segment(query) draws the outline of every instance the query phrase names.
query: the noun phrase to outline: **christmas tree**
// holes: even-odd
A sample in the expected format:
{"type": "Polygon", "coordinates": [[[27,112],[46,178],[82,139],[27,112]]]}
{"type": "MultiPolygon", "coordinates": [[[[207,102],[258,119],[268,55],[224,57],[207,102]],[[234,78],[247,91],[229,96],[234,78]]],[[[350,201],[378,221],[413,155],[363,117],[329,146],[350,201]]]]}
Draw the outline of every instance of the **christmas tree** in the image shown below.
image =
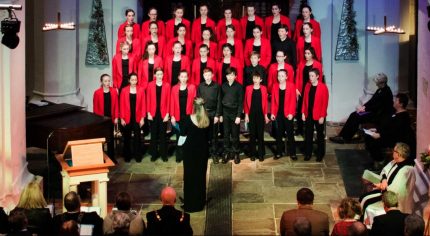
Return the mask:
{"type": "Polygon", "coordinates": [[[104,17],[101,0],[93,0],[92,12],[91,16],[91,20],[89,28],[88,43],[86,55],[86,65],[109,65],[109,58],[107,46],[106,35],[104,23],[104,17]]]}
{"type": "Polygon", "coordinates": [[[357,38],[357,34],[355,17],[356,13],[353,9],[353,0],[344,0],[343,4],[340,24],[336,47],[335,60],[358,60],[358,51],[359,47],[357,38]]]}

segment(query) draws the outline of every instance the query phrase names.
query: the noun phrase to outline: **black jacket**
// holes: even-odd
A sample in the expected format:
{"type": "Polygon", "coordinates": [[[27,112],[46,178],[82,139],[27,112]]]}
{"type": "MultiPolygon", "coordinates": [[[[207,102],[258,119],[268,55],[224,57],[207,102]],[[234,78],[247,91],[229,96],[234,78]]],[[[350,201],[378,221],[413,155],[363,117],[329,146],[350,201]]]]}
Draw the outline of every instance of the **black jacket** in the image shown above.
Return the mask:
{"type": "Polygon", "coordinates": [[[203,98],[205,102],[204,106],[207,112],[209,117],[216,117],[220,116],[221,112],[221,86],[215,82],[213,81],[208,85],[204,82],[200,83],[197,90],[197,96],[203,98]]]}
{"type": "Polygon", "coordinates": [[[230,87],[229,82],[225,82],[222,86],[222,91],[221,95],[223,113],[227,111],[232,114],[223,114],[222,115],[233,115],[237,117],[240,117],[242,113],[243,109],[243,91],[242,87],[238,82],[234,81],[230,87]]]}
{"type": "Polygon", "coordinates": [[[372,236],[391,236],[404,235],[404,221],[406,217],[408,214],[403,213],[398,210],[389,210],[385,215],[381,215],[374,218],[374,220],[370,234],[372,236]]]}
{"type": "Polygon", "coordinates": [[[190,224],[190,214],[175,209],[174,206],[164,206],[160,209],[155,211],[149,212],[146,214],[147,222],[147,228],[145,232],[146,235],[193,235],[193,231],[190,224]]]}
{"type": "Polygon", "coordinates": [[[82,212],[70,213],[67,212],[62,214],[56,215],[53,219],[53,231],[55,235],[58,235],[62,226],[63,223],[70,220],[74,220],[75,221],[79,224],[85,224],[92,225],[94,226],[93,231],[93,235],[103,235],[103,219],[95,212],[83,212],[82,211],[83,215],[79,223],[78,220],[79,216],[82,212]]]}
{"type": "Polygon", "coordinates": [[[375,94],[372,97],[369,101],[364,104],[366,113],[367,112],[373,112],[376,117],[376,119],[381,119],[389,116],[394,113],[393,112],[393,95],[391,90],[389,86],[387,85],[384,87],[376,90],[375,94]]]}

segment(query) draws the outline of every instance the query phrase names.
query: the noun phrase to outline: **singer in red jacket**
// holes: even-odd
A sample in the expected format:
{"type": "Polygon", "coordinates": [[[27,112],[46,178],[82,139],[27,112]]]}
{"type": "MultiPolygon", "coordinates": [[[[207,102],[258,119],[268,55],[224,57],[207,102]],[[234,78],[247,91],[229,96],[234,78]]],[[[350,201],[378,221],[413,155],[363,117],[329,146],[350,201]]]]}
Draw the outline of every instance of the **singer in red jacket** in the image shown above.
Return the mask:
{"type": "Polygon", "coordinates": [[[256,25],[260,26],[262,30],[264,27],[264,22],[262,18],[256,15],[255,14],[255,7],[253,4],[249,4],[246,6],[247,14],[247,15],[242,17],[240,20],[241,27],[243,32],[242,34],[243,38],[242,39],[246,41],[248,39],[253,38],[253,29],[256,25]]]}
{"type": "Polygon", "coordinates": [[[161,154],[162,161],[167,162],[167,141],[166,137],[167,123],[169,121],[170,97],[171,88],[169,83],[163,81],[163,69],[158,66],[155,70],[155,80],[149,83],[146,91],[147,99],[147,117],[150,124],[150,130],[151,134],[150,147],[151,161],[155,161],[161,154]]]}
{"type": "MultiPolygon", "coordinates": [[[[202,44],[199,49],[200,49],[200,56],[195,58],[193,61],[192,66],[192,71],[191,76],[190,83],[195,85],[198,88],[199,84],[205,81],[203,74],[204,69],[209,68],[212,70],[216,69],[216,62],[212,58],[208,57],[208,48],[206,44],[202,44]]],[[[213,76],[216,73],[212,73],[213,76]]]]}
{"type": "MultiPolygon", "coordinates": [[[[186,56],[191,60],[193,56],[193,43],[188,39],[186,37],[187,32],[184,24],[180,23],[177,27],[177,37],[171,38],[168,42],[166,47],[169,48],[173,48],[173,44],[177,42],[180,42],[182,46],[181,54],[186,56]]],[[[167,55],[173,55],[173,51],[167,51],[167,55]]]]}
{"type": "Polygon", "coordinates": [[[180,23],[184,24],[186,28],[186,32],[190,32],[185,36],[188,40],[192,37],[190,37],[191,33],[191,28],[190,27],[191,25],[189,20],[183,18],[184,11],[184,7],[181,5],[177,5],[173,13],[175,17],[171,19],[166,22],[166,34],[165,32],[166,41],[168,41],[173,38],[178,36],[177,35],[177,28],[180,23]]]}
{"type": "Polygon", "coordinates": [[[121,93],[121,89],[126,86],[128,85],[129,74],[130,74],[134,71],[135,67],[135,57],[131,54],[129,54],[129,46],[127,42],[125,42],[121,44],[121,53],[117,53],[114,57],[112,62],[113,78],[113,87],[119,90],[119,93],[121,93]],[[127,68],[129,69],[127,70],[123,70],[127,68]]]}
{"type": "Polygon", "coordinates": [[[138,163],[142,160],[141,145],[141,128],[144,124],[144,119],[146,115],[146,101],[145,92],[143,88],[137,85],[138,80],[137,78],[137,74],[131,73],[129,79],[129,84],[131,84],[123,89],[120,95],[120,112],[119,116],[121,120],[121,125],[123,130],[124,144],[124,151],[123,155],[126,162],[130,162],[131,158],[135,158],[138,163]],[[133,144],[134,145],[130,146],[130,142],[132,135],[132,131],[134,134],[133,140],[133,144]]]}
{"type": "Polygon", "coordinates": [[[151,22],[149,25],[150,35],[146,36],[147,37],[142,38],[142,42],[141,45],[142,49],[145,49],[148,43],[154,43],[154,44],[156,48],[155,54],[161,57],[162,58],[164,58],[165,53],[166,41],[164,36],[158,34],[159,27],[158,26],[155,22],[151,22]]]}
{"type": "Polygon", "coordinates": [[[240,61],[236,58],[230,55],[233,49],[233,47],[229,44],[227,43],[222,46],[223,50],[223,57],[217,65],[216,72],[217,77],[217,81],[220,85],[225,83],[226,81],[227,83],[227,74],[226,72],[229,67],[233,67],[237,69],[236,80],[237,82],[242,85],[243,83],[243,62],[240,61]]]}
{"type": "Polygon", "coordinates": [[[297,56],[297,62],[299,63],[306,60],[305,59],[304,55],[305,47],[306,43],[310,43],[311,47],[313,47],[315,51],[315,55],[316,55],[315,59],[322,63],[322,52],[321,43],[320,39],[312,35],[312,25],[309,23],[304,23],[302,28],[304,36],[299,38],[297,42],[296,50],[297,56]]]}
{"type": "Polygon", "coordinates": [[[285,132],[287,132],[287,148],[288,154],[292,160],[297,160],[296,151],[295,139],[294,134],[294,116],[296,112],[296,91],[294,83],[292,83],[287,70],[283,69],[277,71],[278,79],[278,83],[272,88],[271,105],[271,119],[275,128],[276,146],[276,150],[275,154],[274,159],[278,159],[282,157],[285,149],[283,140],[285,132]]]}
{"type": "Polygon", "coordinates": [[[203,40],[202,40],[198,43],[195,44],[194,51],[194,58],[199,58],[200,56],[200,46],[202,45],[206,45],[208,48],[208,54],[207,56],[215,60],[216,61],[218,57],[218,52],[217,54],[218,47],[217,43],[213,41],[214,37],[213,38],[213,33],[212,29],[208,28],[205,28],[202,33],[202,36],[203,40]]]}
{"type": "Polygon", "coordinates": [[[190,72],[190,61],[188,57],[183,55],[181,55],[182,48],[182,44],[179,42],[175,42],[172,49],[173,51],[173,55],[169,56],[166,57],[164,61],[164,70],[165,74],[164,78],[166,82],[170,83],[171,87],[177,84],[178,83],[178,79],[179,73],[181,70],[186,70],[189,74],[190,72]]]}
{"type": "Polygon", "coordinates": [[[226,32],[227,38],[222,40],[218,40],[218,49],[217,58],[219,59],[223,58],[223,45],[227,43],[233,46],[233,50],[231,55],[233,56],[243,63],[244,61],[243,49],[243,45],[242,40],[238,39],[236,39],[235,34],[235,27],[232,25],[228,25],[226,29],[226,32]]]}
{"type": "Polygon", "coordinates": [[[291,37],[292,34],[291,29],[291,25],[290,20],[288,17],[281,14],[281,9],[279,5],[277,4],[272,4],[272,9],[271,7],[272,12],[272,16],[269,16],[265,18],[265,26],[264,31],[267,39],[271,41],[272,41],[279,38],[278,31],[278,30],[281,26],[282,25],[287,25],[288,27],[288,37],[292,38],[291,37]]]}
{"type": "Polygon", "coordinates": [[[157,19],[158,13],[157,9],[153,7],[150,7],[148,13],[149,19],[146,21],[142,23],[141,30],[141,34],[140,38],[145,38],[150,35],[150,23],[154,22],[155,23],[156,23],[158,30],[157,32],[158,36],[163,36],[164,38],[165,32],[165,26],[163,21],[157,19]]]}
{"type": "Polygon", "coordinates": [[[264,38],[262,38],[262,31],[261,27],[257,25],[257,26],[254,27],[253,32],[253,38],[247,40],[245,44],[244,54],[245,60],[245,65],[248,66],[251,64],[250,59],[249,59],[252,52],[254,51],[260,54],[260,63],[263,67],[267,68],[269,66],[271,59],[271,48],[270,41],[264,38]]]}
{"type": "Polygon", "coordinates": [[[139,60],[141,58],[142,54],[141,42],[139,38],[133,38],[133,27],[129,25],[128,25],[124,27],[125,32],[125,36],[120,38],[118,38],[116,45],[116,53],[120,53],[121,51],[120,44],[126,41],[127,41],[130,47],[129,53],[133,54],[134,57],[139,60]]]}
{"type": "Polygon", "coordinates": [[[272,88],[275,87],[278,82],[278,71],[281,70],[286,70],[288,73],[288,77],[292,79],[289,80],[294,83],[293,81],[294,77],[294,70],[292,66],[290,64],[286,63],[286,56],[284,51],[280,50],[276,52],[276,57],[277,63],[274,63],[270,65],[268,75],[268,87],[269,91],[272,91],[272,88]]]}
{"type": "Polygon", "coordinates": [[[305,137],[305,161],[309,161],[311,158],[313,147],[312,149],[314,128],[315,126],[317,133],[317,156],[316,161],[321,162],[325,154],[325,136],[324,131],[325,119],[327,115],[327,111],[329,95],[327,86],[323,83],[318,81],[319,79],[319,70],[315,68],[312,68],[309,73],[309,77],[310,83],[306,84],[303,101],[302,112],[302,120],[305,121],[305,130],[306,128],[305,137]]]}
{"type": "Polygon", "coordinates": [[[203,29],[205,29],[210,28],[214,33],[215,31],[215,23],[212,19],[208,17],[208,6],[204,3],[200,5],[199,9],[200,17],[195,19],[192,24],[191,40],[196,44],[197,44],[202,41],[202,35],[203,29]]]}
{"type": "Polygon", "coordinates": [[[321,39],[321,32],[320,23],[314,19],[314,16],[313,16],[311,7],[308,5],[305,5],[301,6],[301,14],[300,18],[297,19],[295,24],[294,39],[297,43],[298,38],[302,36],[303,36],[302,27],[304,22],[308,22],[312,25],[313,31],[312,35],[320,39],[321,39]]]}
{"type": "Polygon", "coordinates": [[[150,43],[147,44],[147,47],[142,61],[141,59],[139,62],[136,70],[138,74],[138,85],[146,89],[149,82],[153,81],[154,73],[154,69],[159,67],[163,68],[163,62],[160,56],[155,55],[156,47],[155,49],[155,44],[150,42],[150,43]]]}
{"type": "Polygon", "coordinates": [[[217,24],[216,29],[216,36],[218,41],[220,41],[226,39],[226,27],[229,25],[233,25],[236,31],[235,35],[235,39],[237,39],[242,40],[243,36],[242,35],[242,31],[241,26],[239,20],[236,19],[232,17],[232,12],[231,8],[225,8],[224,11],[224,18],[220,19],[217,24]]]}
{"type": "Polygon", "coordinates": [[[139,38],[140,36],[140,25],[135,22],[134,21],[135,13],[133,9],[128,9],[125,11],[126,21],[119,26],[118,31],[118,38],[124,37],[125,35],[125,29],[124,31],[125,26],[130,25],[134,28],[133,29],[134,35],[133,33],[133,38],[139,38]]]}

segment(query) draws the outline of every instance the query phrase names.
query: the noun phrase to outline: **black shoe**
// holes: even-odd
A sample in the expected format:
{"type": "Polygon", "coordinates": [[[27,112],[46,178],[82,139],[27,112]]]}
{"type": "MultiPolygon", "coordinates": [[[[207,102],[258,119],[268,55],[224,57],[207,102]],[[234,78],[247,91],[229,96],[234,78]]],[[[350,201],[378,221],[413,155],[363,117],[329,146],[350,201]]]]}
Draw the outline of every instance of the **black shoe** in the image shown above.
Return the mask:
{"type": "Polygon", "coordinates": [[[224,164],[226,164],[229,160],[229,155],[230,154],[226,153],[223,155],[222,162],[224,164]]]}
{"type": "Polygon", "coordinates": [[[316,158],[316,162],[322,162],[323,158],[323,156],[319,156],[316,158]]]}
{"type": "Polygon", "coordinates": [[[239,164],[241,160],[240,161],[239,154],[235,154],[234,157],[234,162],[235,164],[239,164]]]}
{"type": "Polygon", "coordinates": [[[259,156],[258,159],[261,163],[262,162],[264,161],[264,156],[259,156]]]}
{"type": "Polygon", "coordinates": [[[141,157],[137,157],[139,158],[135,158],[137,163],[141,163],[143,158],[141,157]]]}
{"type": "Polygon", "coordinates": [[[291,155],[290,158],[294,161],[296,161],[298,159],[296,155],[291,155]]]}
{"type": "Polygon", "coordinates": [[[158,159],[157,158],[156,156],[151,156],[151,157],[150,161],[153,162],[154,162],[158,159]]]}
{"type": "Polygon", "coordinates": [[[304,160],[307,161],[309,161],[311,158],[311,156],[305,156],[304,160]]]}
{"type": "Polygon", "coordinates": [[[255,156],[251,156],[250,159],[251,161],[255,161],[256,160],[255,156]]]}
{"type": "Polygon", "coordinates": [[[178,163],[182,162],[182,159],[180,158],[176,158],[176,163],[178,163]]]}
{"type": "Polygon", "coordinates": [[[214,155],[212,156],[213,162],[214,164],[218,164],[219,162],[219,160],[218,156],[214,155]]]}
{"type": "Polygon", "coordinates": [[[168,160],[167,155],[166,157],[162,157],[162,161],[165,162],[169,161],[168,160]]]}
{"type": "Polygon", "coordinates": [[[332,142],[340,144],[344,144],[345,142],[344,138],[340,136],[333,136],[335,137],[331,137],[328,139],[332,142]]]}
{"type": "Polygon", "coordinates": [[[274,158],[274,160],[278,160],[278,159],[282,158],[283,154],[282,156],[282,153],[275,153],[273,160],[274,158]]]}
{"type": "Polygon", "coordinates": [[[130,163],[131,159],[129,158],[124,158],[124,160],[126,163],[130,163]]]}

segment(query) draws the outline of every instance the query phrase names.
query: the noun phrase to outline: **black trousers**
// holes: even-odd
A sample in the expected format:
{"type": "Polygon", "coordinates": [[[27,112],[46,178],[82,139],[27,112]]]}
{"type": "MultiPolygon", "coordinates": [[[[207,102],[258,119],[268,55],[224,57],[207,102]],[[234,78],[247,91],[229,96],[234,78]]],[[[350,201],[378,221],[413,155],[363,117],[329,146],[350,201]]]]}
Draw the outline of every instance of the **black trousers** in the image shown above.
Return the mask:
{"type": "Polygon", "coordinates": [[[124,147],[123,153],[125,160],[129,160],[132,158],[136,158],[136,160],[142,159],[141,146],[141,130],[138,123],[132,121],[124,127],[123,126],[123,131],[122,131],[124,139],[124,147]],[[132,133],[134,134],[133,139],[132,137],[132,133]]]}
{"type": "Polygon", "coordinates": [[[218,138],[219,126],[219,122],[216,124],[214,124],[214,118],[213,116],[209,116],[210,123],[209,128],[209,138],[210,150],[210,154],[211,156],[220,154],[218,152],[218,138]]]}
{"type": "Polygon", "coordinates": [[[112,135],[112,136],[108,138],[106,144],[107,142],[107,153],[110,159],[114,161],[116,161],[115,152],[115,148],[114,141],[115,143],[114,132],[115,126],[112,122],[112,125],[110,127],[110,132],[112,135]]]}
{"type": "Polygon", "coordinates": [[[167,158],[167,142],[166,137],[167,123],[162,121],[163,120],[160,114],[157,114],[153,119],[153,121],[150,121],[150,131],[151,135],[150,146],[150,153],[153,157],[157,157],[159,154],[163,158],[167,158]]]}
{"type": "Polygon", "coordinates": [[[249,125],[248,123],[250,134],[249,147],[249,151],[251,155],[255,156],[257,153],[259,157],[263,157],[265,153],[264,140],[264,128],[265,122],[264,117],[262,113],[258,114],[250,114],[249,117],[249,125]],[[257,152],[257,144],[258,146],[258,154],[257,152]]]}
{"type": "Polygon", "coordinates": [[[356,112],[352,112],[349,116],[345,124],[339,134],[339,136],[343,137],[343,139],[348,141],[352,139],[352,138],[358,130],[360,124],[372,121],[374,117],[375,116],[371,113],[364,114],[360,115],[356,112]]]}
{"type": "Polygon", "coordinates": [[[313,138],[314,128],[316,129],[317,135],[317,157],[321,158],[324,157],[325,153],[325,136],[324,132],[325,122],[324,120],[323,124],[319,124],[318,120],[313,120],[313,118],[309,117],[306,119],[305,126],[305,141],[304,139],[305,145],[305,156],[312,156],[313,146],[313,138]]]}
{"type": "Polygon", "coordinates": [[[236,154],[240,152],[239,147],[239,136],[240,124],[235,124],[236,114],[237,113],[229,113],[229,111],[224,109],[223,113],[224,137],[224,144],[225,152],[228,153],[234,153],[236,154]]]}
{"type": "Polygon", "coordinates": [[[302,117],[302,110],[303,96],[299,96],[297,104],[296,120],[297,126],[297,132],[299,133],[303,133],[304,120],[303,122],[302,117]]]}
{"type": "Polygon", "coordinates": [[[287,151],[288,155],[296,155],[296,148],[294,134],[294,120],[289,120],[286,118],[281,116],[277,116],[276,118],[275,125],[275,133],[277,149],[276,148],[277,153],[280,153],[284,151],[284,146],[283,137],[285,137],[285,132],[287,132],[287,151]]]}

